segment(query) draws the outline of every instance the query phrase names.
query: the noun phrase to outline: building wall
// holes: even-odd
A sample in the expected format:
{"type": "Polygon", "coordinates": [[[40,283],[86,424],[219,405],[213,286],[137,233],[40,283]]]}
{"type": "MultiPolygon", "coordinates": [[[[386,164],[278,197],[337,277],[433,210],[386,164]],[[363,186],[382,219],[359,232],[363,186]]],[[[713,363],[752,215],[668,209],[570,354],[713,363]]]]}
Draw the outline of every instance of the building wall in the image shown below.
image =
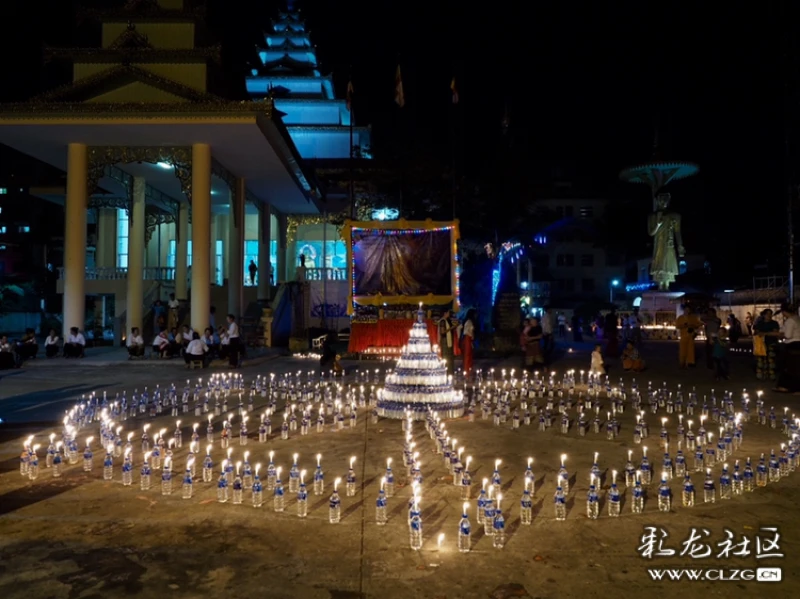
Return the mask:
{"type": "MultiPolygon", "coordinates": [[[[137,21],[136,26],[136,31],[141,34],[147,36],[149,43],[158,49],[189,49],[194,48],[195,34],[195,23],[155,22],[137,21]]],[[[102,48],[108,48],[127,28],[127,23],[121,21],[119,22],[104,23],[102,29],[102,48]]]]}

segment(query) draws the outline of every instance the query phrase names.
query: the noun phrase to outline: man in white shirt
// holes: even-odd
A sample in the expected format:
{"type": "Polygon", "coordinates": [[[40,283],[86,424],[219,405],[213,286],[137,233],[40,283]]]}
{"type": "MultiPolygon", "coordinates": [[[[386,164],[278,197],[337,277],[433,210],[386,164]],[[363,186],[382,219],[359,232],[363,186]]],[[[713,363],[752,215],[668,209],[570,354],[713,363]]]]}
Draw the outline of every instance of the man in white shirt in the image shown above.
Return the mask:
{"type": "Polygon", "coordinates": [[[227,334],[229,347],[228,348],[229,366],[232,368],[240,368],[240,338],[238,325],[233,314],[228,314],[227,318],[228,324],[227,334]]]}
{"type": "Polygon", "coordinates": [[[0,370],[11,369],[16,367],[16,360],[13,351],[13,346],[9,343],[7,335],[0,336],[0,370]]]}
{"type": "Polygon", "coordinates": [[[133,327],[130,334],[127,339],[126,343],[129,355],[129,360],[136,358],[140,358],[144,357],[144,342],[138,327],[133,327]]]}
{"type": "Polygon", "coordinates": [[[203,368],[207,367],[208,363],[208,356],[209,348],[199,336],[197,333],[194,333],[192,339],[187,346],[184,357],[187,368],[191,368],[194,362],[202,362],[203,368]]]}
{"type": "Polygon", "coordinates": [[[634,307],[633,311],[628,318],[628,326],[630,335],[630,339],[636,348],[639,348],[642,339],[641,334],[641,330],[642,320],[639,307],[634,307]]]}
{"type": "Polygon", "coordinates": [[[177,327],[178,323],[178,315],[180,306],[180,302],[176,298],[175,293],[170,293],[167,307],[168,309],[168,330],[177,327]]]}
{"type": "Polygon", "coordinates": [[[792,392],[796,394],[800,393],[800,317],[794,307],[788,304],[783,304],[780,309],[784,320],[781,330],[783,341],[780,348],[778,367],[778,383],[775,390],[782,392],[792,392]]]}
{"type": "Polygon", "coordinates": [[[59,338],[54,329],[51,329],[49,334],[45,341],[45,354],[47,358],[51,358],[55,357],[58,353],[59,347],[59,338]]]}
{"type": "Polygon", "coordinates": [[[79,331],[78,327],[70,327],[70,333],[64,343],[63,354],[65,358],[83,358],[86,343],[83,334],[79,331]]]}

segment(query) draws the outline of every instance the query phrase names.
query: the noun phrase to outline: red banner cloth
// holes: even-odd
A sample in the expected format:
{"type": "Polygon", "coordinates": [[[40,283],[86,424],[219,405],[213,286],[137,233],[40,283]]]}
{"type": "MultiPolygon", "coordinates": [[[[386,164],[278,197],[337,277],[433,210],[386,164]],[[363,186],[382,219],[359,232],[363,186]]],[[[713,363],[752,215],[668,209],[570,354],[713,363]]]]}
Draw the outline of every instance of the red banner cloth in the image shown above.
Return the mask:
{"type": "MultiPolygon", "coordinates": [[[[383,319],[373,323],[352,323],[348,349],[349,353],[360,353],[370,347],[381,348],[381,347],[398,348],[407,344],[412,326],[416,321],[412,319],[383,319]]],[[[437,323],[433,320],[426,320],[429,335],[432,344],[439,344],[437,323]]],[[[456,343],[456,353],[458,353],[458,348],[456,343]]]]}

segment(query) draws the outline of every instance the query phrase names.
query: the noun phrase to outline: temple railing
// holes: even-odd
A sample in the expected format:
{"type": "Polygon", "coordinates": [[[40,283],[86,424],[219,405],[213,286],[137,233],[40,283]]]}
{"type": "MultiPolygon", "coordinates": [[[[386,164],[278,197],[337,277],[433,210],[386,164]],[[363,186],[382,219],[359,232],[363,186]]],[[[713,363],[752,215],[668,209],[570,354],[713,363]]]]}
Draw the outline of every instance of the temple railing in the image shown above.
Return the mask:
{"type": "MultiPolygon", "coordinates": [[[[85,268],[85,280],[127,280],[127,268],[115,267],[106,267],[102,268],[85,268]]],[[[143,280],[152,281],[170,281],[175,279],[175,275],[176,269],[171,267],[147,267],[143,269],[143,280]]],[[[64,268],[60,266],[57,270],[58,278],[64,280],[64,268]]]]}
{"type": "Polygon", "coordinates": [[[334,268],[327,267],[323,268],[305,268],[305,281],[320,281],[324,280],[335,281],[343,281],[347,280],[347,268],[334,268]]]}

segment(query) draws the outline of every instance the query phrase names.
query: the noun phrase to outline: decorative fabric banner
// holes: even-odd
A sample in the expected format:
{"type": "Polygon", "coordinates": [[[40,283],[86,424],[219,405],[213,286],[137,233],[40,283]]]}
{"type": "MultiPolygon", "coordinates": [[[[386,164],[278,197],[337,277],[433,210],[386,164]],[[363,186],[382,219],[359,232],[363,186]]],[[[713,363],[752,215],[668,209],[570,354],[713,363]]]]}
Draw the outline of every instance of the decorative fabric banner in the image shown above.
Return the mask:
{"type": "MultiPolygon", "coordinates": [[[[341,318],[349,321],[348,308],[349,285],[347,281],[310,281],[310,316],[313,324],[322,321],[323,313],[328,320],[341,318]]],[[[334,323],[329,322],[329,327],[334,323]]]]}

